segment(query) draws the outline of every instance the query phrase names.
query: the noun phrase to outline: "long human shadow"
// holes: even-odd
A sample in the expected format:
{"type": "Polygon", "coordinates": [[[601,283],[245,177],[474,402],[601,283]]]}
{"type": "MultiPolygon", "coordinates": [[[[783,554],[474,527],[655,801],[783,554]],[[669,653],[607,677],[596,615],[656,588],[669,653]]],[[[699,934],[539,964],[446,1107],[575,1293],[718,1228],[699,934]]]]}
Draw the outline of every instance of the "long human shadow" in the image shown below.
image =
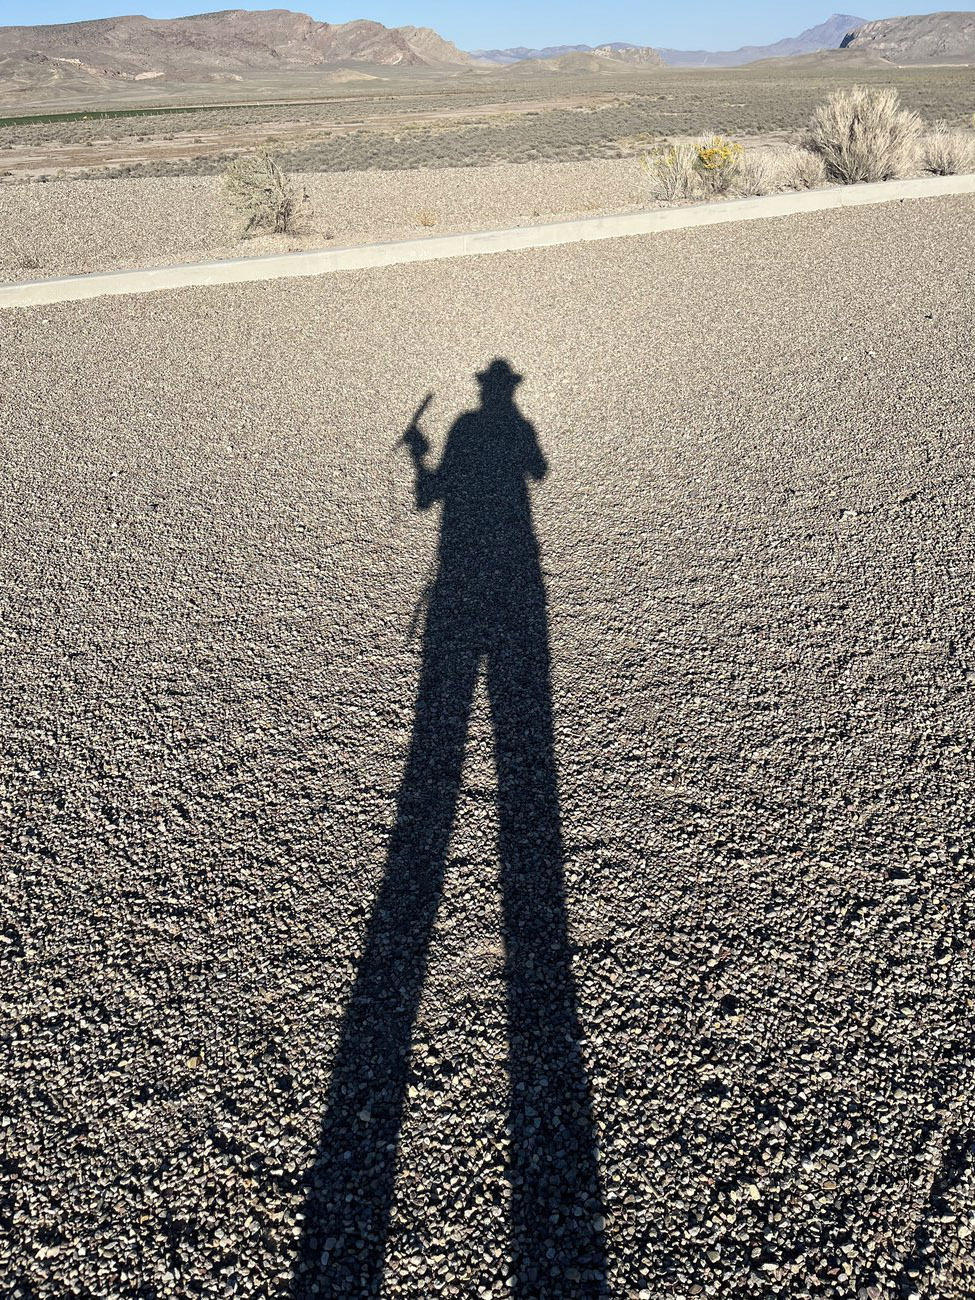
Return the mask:
{"type": "Polygon", "coordinates": [[[318,1156],[309,1176],[303,1233],[291,1290],[294,1298],[376,1296],[382,1284],[397,1144],[408,1078],[410,1046],[461,783],[464,747],[478,671],[483,664],[494,736],[506,968],[510,1095],[510,1245],[516,1297],[606,1295],[601,1191],[589,1087],[579,1045],[581,1034],[567,935],[560,818],[554,757],[546,594],[527,481],[544,479],[548,468],[535,432],[513,401],[519,376],[500,358],[478,375],[482,404],[453,423],[438,467],[427,465],[428,445],[415,418],[403,437],[414,463],[416,508],[442,507],[437,574],[429,590],[421,670],[410,749],[401,783],[384,876],[371,917],[331,1076],[318,1156]]]}

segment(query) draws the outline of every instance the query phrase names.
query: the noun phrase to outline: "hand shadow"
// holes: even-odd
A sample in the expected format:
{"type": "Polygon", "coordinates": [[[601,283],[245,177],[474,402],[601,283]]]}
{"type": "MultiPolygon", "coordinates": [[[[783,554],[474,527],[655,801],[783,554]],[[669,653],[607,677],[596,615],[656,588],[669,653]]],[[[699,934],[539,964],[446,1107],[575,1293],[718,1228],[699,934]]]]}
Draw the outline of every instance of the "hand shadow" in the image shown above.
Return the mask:
{"type": "Polygon", "coordinates": [[[554,757],[546,596],[527,483],[548,473],[535,431],[513,402],[518,376],[502,358],[478,375],[482,405],[456,419],[437,468],[429,468],[417,414],[404,437],[414,463],[417,508],[442,507],[437,574],[430,590],[414,724],[382,884],[372,913],[331,1076],[318,1156],[308,1178],[304,1230],[293,1280],[294,1298],[376,1296],[381,1288],[393,1189],[396,1148],[407,1085],[411,1040],[459,794],[466,734],[479,666],[484,665],[495,751],[506,967],[510,1094],[510,1227],[513,1297],[606,1295],[602,1205],[589,1086],[579,1046],[581,1035],[567,933],[560,817],[554,757]]]}

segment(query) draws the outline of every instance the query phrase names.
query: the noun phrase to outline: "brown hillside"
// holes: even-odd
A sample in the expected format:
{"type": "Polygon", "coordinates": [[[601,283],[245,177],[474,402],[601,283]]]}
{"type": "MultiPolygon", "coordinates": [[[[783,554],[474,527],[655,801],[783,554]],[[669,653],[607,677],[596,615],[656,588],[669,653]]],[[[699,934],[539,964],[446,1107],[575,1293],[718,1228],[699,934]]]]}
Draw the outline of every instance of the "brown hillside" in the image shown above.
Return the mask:
{"type": "Polygon", "coordinates": [[[318,22],[304,14],[281,10],[256,11],[229,10],[166,20],[132,16],[74,23],[0,28],[0,83],[24,85],[91,79],[98,81],[128,80],[205,81],[237,80],[250,73],[360,62],[389,66],[469,65],[472,59],[429,29],[412,27],[394,29],[366,20],[337,24],[318,22]]]}

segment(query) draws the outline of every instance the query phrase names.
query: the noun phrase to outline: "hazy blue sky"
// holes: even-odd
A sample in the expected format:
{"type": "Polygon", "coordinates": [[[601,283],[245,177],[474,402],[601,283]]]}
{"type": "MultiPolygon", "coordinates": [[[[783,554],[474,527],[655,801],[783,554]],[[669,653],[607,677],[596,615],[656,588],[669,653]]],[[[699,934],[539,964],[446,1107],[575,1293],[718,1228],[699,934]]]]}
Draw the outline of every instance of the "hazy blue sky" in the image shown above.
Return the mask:
{"type": "MultiPolygon", "coordinates": [[[[416,24],[430,26],[463,48],[582,43],[616,40],[679,48],[733,48],[742,44],[760,44],[795,34],[826,19],[833,10],[816,3],[760,0],[731,5],[718,0],[685,0],[677,4],[636,4],[631,0],[504,0],[474,6],[454,0],[341,0],[303,5],[299,0],[234,5],[233,0],[223,0],[223,7],[259,8],[288,7],[331,22],[367,17],[390,25],[416,24]]],[[[222,7],[219,0],[150,0],[146,3],[105,0],[2,0],[0,23],[11,24],[70,21],[138,12],[154,17],[168,17],[222,7]]],[[[940,5],[894,4],[881,8],[851,4],[848,11],[865,18],[880,18],[895,13],[934,12],[949,5],[946,0],[940,5]]]]}

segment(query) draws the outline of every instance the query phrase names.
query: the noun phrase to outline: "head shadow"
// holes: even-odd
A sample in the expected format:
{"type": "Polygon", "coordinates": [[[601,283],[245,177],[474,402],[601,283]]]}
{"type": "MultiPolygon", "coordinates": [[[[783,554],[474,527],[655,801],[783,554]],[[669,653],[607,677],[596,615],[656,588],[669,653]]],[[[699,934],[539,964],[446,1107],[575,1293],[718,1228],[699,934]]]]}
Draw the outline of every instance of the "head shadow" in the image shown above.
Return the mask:
{"type": "Polygon", "coordinates": [[[416,509],[441,508],[436,574],[428,589],[421,662],[410,744],[399,788],[385,864],[334,1059],[317,1158],[308,1176],[304,1228],[291,1288],[294,1299],[377,1295],[381,1288],[394,1186],[396,1149],[407,1087],[411,1040],[460,792],[465,743],[478,674],[483,672],[493,733],[507,1006],[509,1145],[508,1255],[515,1297],[606,1295],[602,1200],[590,1090],[581,1050],[582,1034],[571,967],[564,884],[561,822],[554,751],[547,599],[529,488],[549,474],[536,432],[514,401],[522,377],[501,357],[477,374],[481,403],[454,421],[436,465],[419,424],[428,396],[401,437],[411,457],[416,509]]]}

